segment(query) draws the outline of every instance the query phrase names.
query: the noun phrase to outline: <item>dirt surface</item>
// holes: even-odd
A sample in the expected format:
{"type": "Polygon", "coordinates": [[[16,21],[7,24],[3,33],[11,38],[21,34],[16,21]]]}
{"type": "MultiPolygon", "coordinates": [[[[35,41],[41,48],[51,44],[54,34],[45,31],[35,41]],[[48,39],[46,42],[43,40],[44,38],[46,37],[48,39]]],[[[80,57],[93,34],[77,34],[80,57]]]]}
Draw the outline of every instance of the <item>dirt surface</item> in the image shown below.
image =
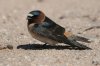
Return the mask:
{"type": "Polygon", "coordinates": [[[100,66],[100,0],[0,0],[0,66],[100,66]],[[90,43],[82,43],[85,45],[93,49],[91,50],[77,50],[68,48],[68,46],[59,46],[61,45],[53,46],[53,47],[48,45],[47,48],[41,48],[44,43],[41,42],[32,38],[28,32],[27,27],[27,22],[26,18],[28,13],[33,10],[37,10],[36,9],[42,10],[46,15],[57,23],[66,28],[66,31],[71,31],[75,34],[80,34],[78,35],[84,36],[92,40],[92,42],[90,43]]]}

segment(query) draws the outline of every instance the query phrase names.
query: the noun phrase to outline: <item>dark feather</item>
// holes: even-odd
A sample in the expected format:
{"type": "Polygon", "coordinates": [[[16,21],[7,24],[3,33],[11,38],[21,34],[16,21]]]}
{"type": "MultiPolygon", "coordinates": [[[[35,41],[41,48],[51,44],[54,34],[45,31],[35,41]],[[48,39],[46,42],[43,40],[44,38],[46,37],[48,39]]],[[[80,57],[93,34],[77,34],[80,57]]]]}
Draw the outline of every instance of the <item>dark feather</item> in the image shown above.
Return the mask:
{"type": "Polygon", "coordinates": [[[75,41],[75,40],[70,37],[68,37],[64,36],[65,29],[62,27],[58,25],[52,21],[51,21],[47,16],[45,20],[42,24],[35,24],[33,27],[32,31],[44,37],[57,41],[61,43],[65,43],[72,46],[73,47],[75,47],[87,49],[89,47],[86,47],[86,46],[79,43],[75,41]]]}
{"type": "Polygon", "coordinates": [[[74,40],[75,39],[79,41],[90,43],[92,41],[88,41],[90,40],[86,38],[81,36],[74,36],[74,40]]]}
{"type": "Polygon", "coordinates": [[[76,41],[76,40],[69,37],[67,37],[64,42],[66,44],[68,44],[72,46],[73,47],[77,47],[83,49],[92,49],[88,47],[76,41]]]}

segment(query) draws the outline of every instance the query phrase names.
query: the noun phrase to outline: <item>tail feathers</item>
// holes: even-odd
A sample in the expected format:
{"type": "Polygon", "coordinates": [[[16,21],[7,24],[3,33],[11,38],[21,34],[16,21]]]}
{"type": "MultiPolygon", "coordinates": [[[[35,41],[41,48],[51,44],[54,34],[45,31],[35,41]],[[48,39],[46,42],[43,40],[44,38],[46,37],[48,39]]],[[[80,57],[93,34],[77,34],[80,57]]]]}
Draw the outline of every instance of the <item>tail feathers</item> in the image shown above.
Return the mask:
{"type": "Polygon", "coordinates": [[[88,47],[77,42],[73,40],[69,40],[68,42],[68,39],[65,43],[65,44],[69,44],[70,46],[79,48],[80,49],[92,49],[88,47]]]}
{"type": "Polygon", "coordinates": [[[73,36],[75,37],[75,41],[76,40],[89,43],[92,42],[90,40],[84,37],[78,36],[73,36]]]}
{"type": "Polygon", "coordinates": [[[84,37],[75,35],[73,33],[69,32],[65,32],[64,35],[67,37],[69,37],[77,41],[80,41],[89,43],[92,42],[88,39],[84,37]]]}
{"type": "Polygon", "coordinates": [[[77,36],[76,36],[70,32],[65,32],[64,34],[65,38],[63,40],[65,44],[68,44],[73,47],[77,47],[81,49],[92,49],[88,47],[82,44],[81,44],[78,42],[76,41],[81,41],[85,42],[90,43],[89,39],[83,37],[77,36]]]}

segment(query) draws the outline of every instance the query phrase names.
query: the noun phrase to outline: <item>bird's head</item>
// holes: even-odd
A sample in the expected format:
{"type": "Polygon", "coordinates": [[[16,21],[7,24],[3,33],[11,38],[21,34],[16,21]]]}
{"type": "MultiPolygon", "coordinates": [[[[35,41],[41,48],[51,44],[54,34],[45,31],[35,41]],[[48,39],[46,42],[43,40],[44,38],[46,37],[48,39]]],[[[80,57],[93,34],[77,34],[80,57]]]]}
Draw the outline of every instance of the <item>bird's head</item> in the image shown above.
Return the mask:
{"type": "Polygon", "coordinates": [[[27,19],[29,22],[36,23],[40,23],[44,21],[45,17],[44,13],[41,11],[39,10],[35,10],[30,12],[29,13],[27,17],[27,19]]]}

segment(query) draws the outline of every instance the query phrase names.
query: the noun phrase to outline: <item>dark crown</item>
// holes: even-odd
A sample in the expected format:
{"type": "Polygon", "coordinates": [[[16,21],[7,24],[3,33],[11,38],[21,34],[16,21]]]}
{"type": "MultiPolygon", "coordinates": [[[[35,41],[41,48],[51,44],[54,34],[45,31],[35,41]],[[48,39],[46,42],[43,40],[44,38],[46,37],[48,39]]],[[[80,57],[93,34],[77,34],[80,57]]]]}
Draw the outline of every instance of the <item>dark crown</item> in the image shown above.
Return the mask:
{"type": "Polygon", "coordinates": [[[35,18],[41,15],[39,14],[42,13],[38,10],[33,11],[29,12],[28,17],[27,15],[27,19],[30,19],[35,18]]]}

